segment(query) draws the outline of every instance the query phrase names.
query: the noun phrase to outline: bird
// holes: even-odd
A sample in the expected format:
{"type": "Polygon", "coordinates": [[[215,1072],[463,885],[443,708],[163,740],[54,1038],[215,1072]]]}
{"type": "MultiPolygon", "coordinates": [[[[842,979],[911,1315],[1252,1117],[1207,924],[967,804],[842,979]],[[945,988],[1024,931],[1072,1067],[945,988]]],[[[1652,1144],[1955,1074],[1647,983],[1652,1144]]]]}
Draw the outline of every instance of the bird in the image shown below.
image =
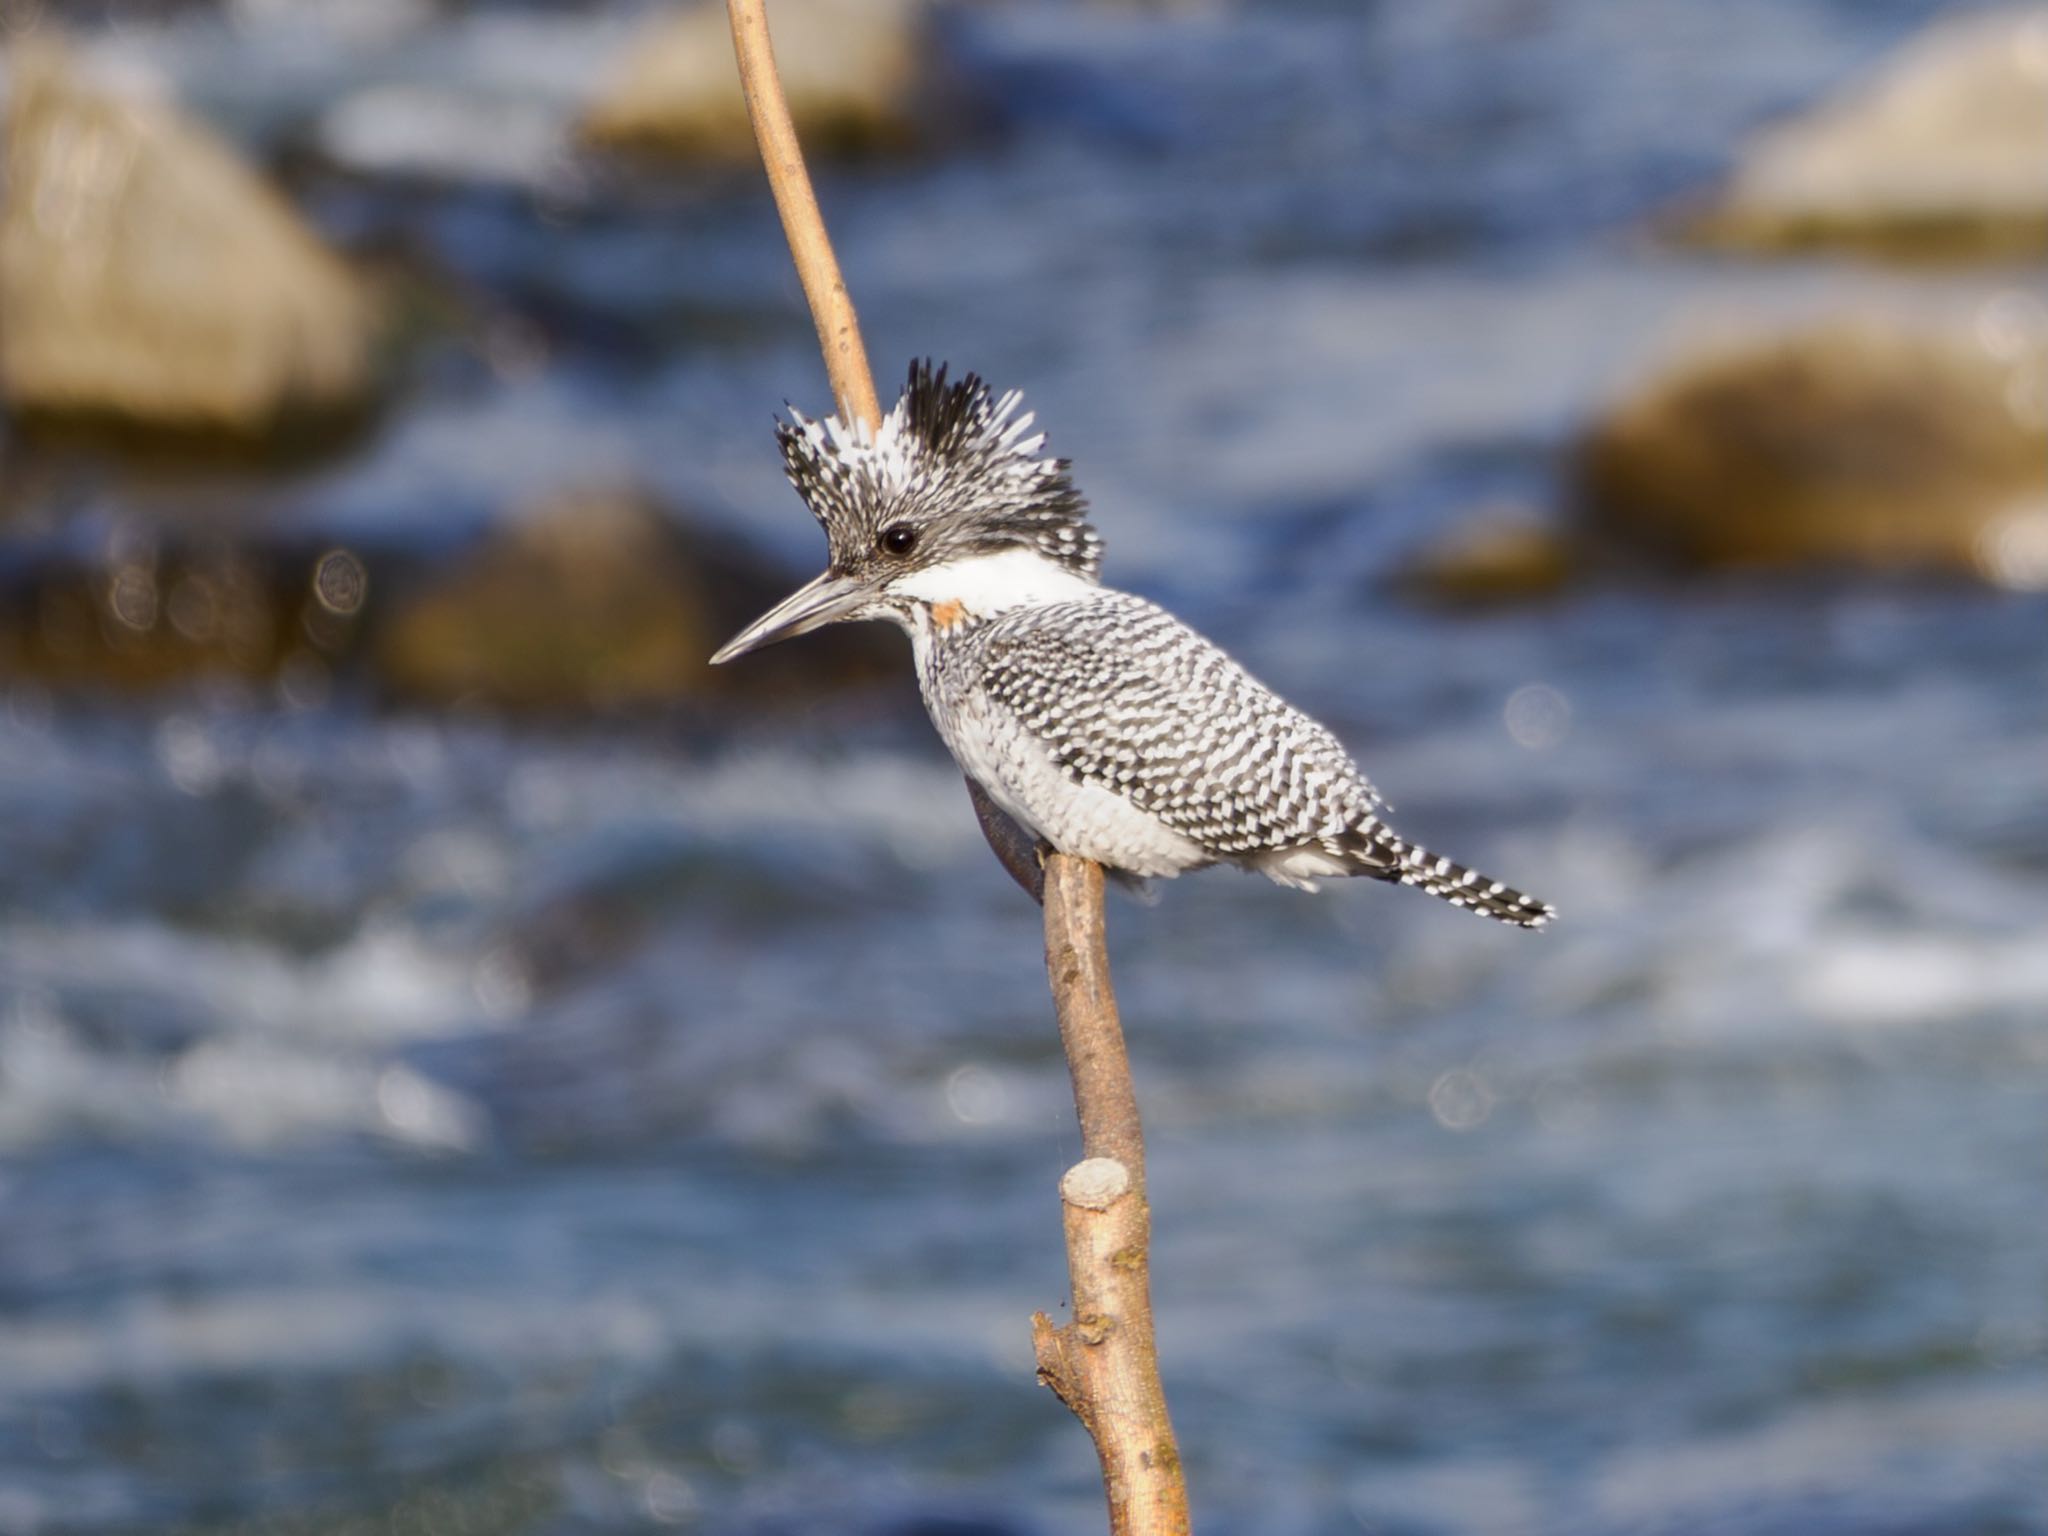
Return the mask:
{"type": "Polygon", "coordinates": [[[1222,650],[1157,604],[1101,583],[1102,544],[1067,460],[1051,457],[1018,390],[997,395],[972,372],[949,383],[946,368],[920,359],[880,425],[788,411],[775,427],[787,478],[827,534],[827,570],[739,632],[710,658],[714,665],[834,622],[882,619],[908,631],[922,698],[934,725],[970,783],[1039,843],[1140,883],[1226,862],[1307,891],[1324,879],[1361,876],[1413,887],[1472,913],[1538,930],[1555,918],[1553,906],[1403,838],[1386,822],[1387,804],[1332,731],[1281,698],[1222,650]]]}

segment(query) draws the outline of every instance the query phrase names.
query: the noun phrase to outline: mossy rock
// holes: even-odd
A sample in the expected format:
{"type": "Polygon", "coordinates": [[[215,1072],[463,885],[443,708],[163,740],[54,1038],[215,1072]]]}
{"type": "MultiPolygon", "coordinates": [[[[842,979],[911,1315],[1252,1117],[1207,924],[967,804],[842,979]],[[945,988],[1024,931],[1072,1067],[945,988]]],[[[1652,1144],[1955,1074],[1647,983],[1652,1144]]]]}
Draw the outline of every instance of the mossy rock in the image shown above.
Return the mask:
{"type": "Polygon", "coordinates": [[[660,714],[679,707],[781,707],[908,676],[904,644],[881,625],[850,625],[713,670],[709,653],[803,580],[737,543],[678,523],[637,491],[598,488],[559,496],[518,514],[468,547],[440,557],[283,541],[273,532],[158,524],[125,526],[83,551],[77,539],[17,528],[0,548],[0,681],[23,678],[54,689],[160,690],[223,679],[281,689],[294,702],[317,703],[330,687],[364,683],[393,702],[572,718],[597,713],[660,714]]]}
{"type": "Polygon", "coordinates": [[[1416,598],[1450,607],[1502,606],[1544,600],[1563,592],[1577,573],[1580,557],[1569,535],[1547,519],[1517,508],[1481,508],[1425,544],[1405,562],[1397,583],[1416,598]]]}
{"type": "Polygon", "coordinates": [[[514,711],[553,713],[655,710],[686,701],[770,702],[815,694],[903,671],[903,660],[871,626],[849,626],[816,643],[778,647],[743,666],[712,669],[707,658],[726,638],[802,582],[801,575],[777,571],[749,551],[678,525],[645,496],[630,490],[594,489],[565,494],[515,516],[477,547],[397,594],[373,647],[379,678],[395,695],[415,702],[477,704],[514,711]]]}
{"type": "Polygon", "coordinates": [[[2024,587],[2048,584],[2048,313],[2015,293],[1993,301],[1977,325],[1945,327],[1875,319],[1843,320],[1757,340],[1726,344],[1678,362],[1592,425],[1576,461],[1579,497],[1592,530],[1689,568],[1830,565],[1882,570],[1957,572],[2024,587]]]}
{"type": "Polygon", "coordinates": [[[10,560],[11,578],[0,592],[0,678],[25,678],[56,688],[148,691],[208,678],[264,683],[286,676],[305,690],[317,689],[356,651],[367,606],[367,577],[361,560],[346,551],[304,552],[243,548],[215,538],[137,534],[94,559],[10,560]]]}

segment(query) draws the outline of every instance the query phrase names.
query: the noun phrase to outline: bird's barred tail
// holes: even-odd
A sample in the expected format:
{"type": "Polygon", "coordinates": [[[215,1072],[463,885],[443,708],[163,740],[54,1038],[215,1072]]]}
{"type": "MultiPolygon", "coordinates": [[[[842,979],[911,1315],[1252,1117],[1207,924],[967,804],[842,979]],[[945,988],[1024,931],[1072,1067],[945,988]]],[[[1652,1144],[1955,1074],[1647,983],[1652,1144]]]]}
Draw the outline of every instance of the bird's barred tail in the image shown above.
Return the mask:
{"type": "Polygon", "coordinates": [[[1477,914],[1525,928],[1542,928],[1557,915],[1552,906],[1480,873],[1457,864],[1397,836],[1382,823],[1372,822],[1354,832],[1346,851],[1361,865],[1361,872],[1383,880],[1410,885],[1477,914]]]}

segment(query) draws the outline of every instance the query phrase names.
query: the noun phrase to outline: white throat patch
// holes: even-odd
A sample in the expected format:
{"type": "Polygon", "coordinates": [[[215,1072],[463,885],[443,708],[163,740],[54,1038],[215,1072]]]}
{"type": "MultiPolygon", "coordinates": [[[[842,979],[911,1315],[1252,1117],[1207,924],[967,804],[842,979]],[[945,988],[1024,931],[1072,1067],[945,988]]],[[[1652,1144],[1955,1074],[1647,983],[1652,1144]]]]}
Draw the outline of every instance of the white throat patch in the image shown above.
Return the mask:
{"type": "Polygon", "coordinates": [[[951,616],[942,626],[965,619],[984,619],[1017,607],[1046,605],[1103,595],[1105,589],[1028,549],[1015,549],[955,561],[921,570],[891,585],[891,591],[931,605],[936,616],[942,612],[951,616]]]}

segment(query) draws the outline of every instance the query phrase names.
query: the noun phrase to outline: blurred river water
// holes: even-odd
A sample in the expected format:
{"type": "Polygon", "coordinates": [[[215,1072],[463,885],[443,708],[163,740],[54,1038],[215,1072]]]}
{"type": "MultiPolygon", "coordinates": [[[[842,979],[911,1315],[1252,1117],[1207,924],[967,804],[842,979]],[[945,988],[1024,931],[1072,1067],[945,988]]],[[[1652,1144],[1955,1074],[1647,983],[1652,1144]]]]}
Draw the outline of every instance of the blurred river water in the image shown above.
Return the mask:
{"type": "MultiPolygon", "coordinates": [[[[1719,175],[1744,132],[1849,78],[1941,9],[1922,0],[1441,0],[1409,5],[1291,3],[1178,11],[1022,4],[964,9],[953,40],[998,123],[954,152],[824,171],[821,191],[886,389],[914,353],[1021,387],[1094,503],[1112,580],[1171,605],[1344,735],[1415,834],[1559,904],[1552,932],[1512,933],[1382,886],[1306,897],[1218,871],[1112,910],[1114,957],[1149,1129],[1161,1354],[1204,1532],[2048,1534],[2048,598],[1925,581],[1614,577],[1540,605],[1461,613],[1416,603],[1390,579],[1419,541],[1474,506],[1555,507],[1571,434],[1682,336],[1843,304],[1976,306],[2042,292],[2043,272],[1710,259],[1653,241],[1646,221],[1719,175]]],[[[1055,1181],[1079,1152],[1030,909],[989,858],[905,670],[899,685],[793,707],[575,725],[381,706],[369,693],[199,683],[144,697],[0,684],[0,1535],[701,1532],[1015,1536],[1099,1529],[1101,1496],[1087,1438],[1032,1380],[1026,1316],[1064,1296],[1055,1181]]],[[[310,218],[341,245],[430,266],[488,321],[476,346],[446,349],[355,450],[299,473],[162,484],[109,471],[74,514],[86,528],[197,497],[307,543],[432,547],[556,491],[628,480],[807,567],[823,541],[779,476],[770,413],[826,404],[812,338],[766,197],[748,176],[605,181],[524,155],[632,17],[610,5],[302,8],[172,6],[86,29],[95,48],[152,64],[198,110],[287,163],[310,218]]]]}

